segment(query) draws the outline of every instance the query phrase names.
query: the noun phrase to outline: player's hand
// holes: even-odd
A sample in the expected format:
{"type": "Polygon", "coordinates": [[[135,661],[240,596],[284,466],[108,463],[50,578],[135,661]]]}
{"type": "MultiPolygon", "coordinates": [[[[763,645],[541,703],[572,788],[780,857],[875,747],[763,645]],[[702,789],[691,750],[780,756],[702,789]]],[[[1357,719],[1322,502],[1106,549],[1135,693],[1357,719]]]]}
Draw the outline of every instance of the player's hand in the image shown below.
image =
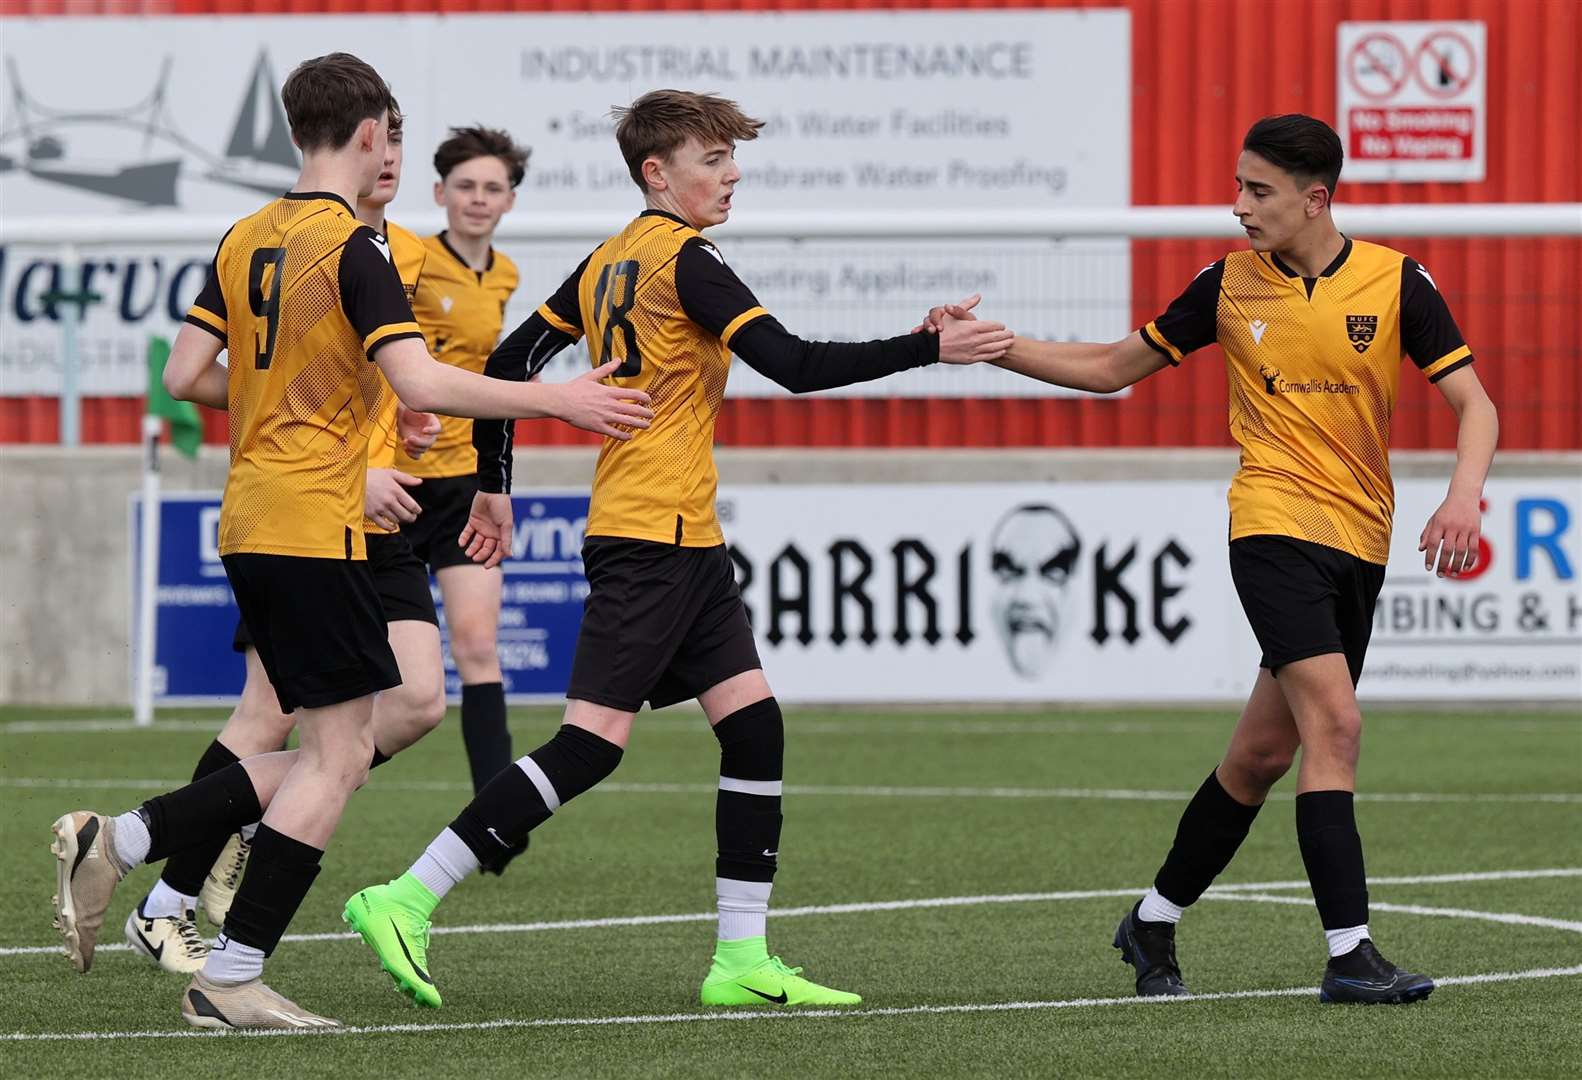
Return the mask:
{"type": "Polygon", "coordinates": [[[403,407],[398,409],[397,432],[407,456],[415,460],[421,457],[423,453],[433,445],[441,431],[441,422],[437,414],[410,410],[403,407]]]}
{"type": "Polygon", "coordinates": [[[938,334],[943,326],[944,320],[947,316],[967,322],[976,318],[971,312],[982,299],[981,294],[974,294],[955,304],[937,306],[930,309],[923,322],[913,328],[912,333],[924,332],[938,334]]]}
{"type": "Polygon", "coordinates": [[[621,360],[613,360],[568,382],[556,385],[558,393],[555,415],[569,424],[607,437],[624,441],[632,438],[633,429],[647,429],[654,416],[649,395],[638,389],[606,384],[599,380],[613,375],[622,364],[621,360]]]}
{"type": "Polygon", "coordinates": [[[422,484],[421,479],[392,468],[368,469],[365,493],[365,515],[383,528],[394,531],[402,524],[415,521],[421,512],[421,507],[404,489],[422,484]]]}
{"type": "Polygon", "coordinates": [[[1477,500],[1452,495],[1447,497],[1430,518],[1420,537],[1419,551],[1425,552],[1425,569],[1434,570],[1438,578],[1471,570],[1477,564],[1481,526],[1481,511],[1477,500]]]}
{"type": "Polygon", "coordinates": [[[958,319],[946,313],[939,334],[939,358],[942,363],[967,364],[996,360],[1005,355],[1015,338],[1014,333],[999,323],[973,319],[958,319]]]}
{"type": "Polygon", "coordinates": [[[469,514],[467,524],[460,535],[458,542],[468,557],[486,568],[497,567],[510,551],[513,528],[513,513],[509,494],[479,492],[475,495],[469,514]]]}

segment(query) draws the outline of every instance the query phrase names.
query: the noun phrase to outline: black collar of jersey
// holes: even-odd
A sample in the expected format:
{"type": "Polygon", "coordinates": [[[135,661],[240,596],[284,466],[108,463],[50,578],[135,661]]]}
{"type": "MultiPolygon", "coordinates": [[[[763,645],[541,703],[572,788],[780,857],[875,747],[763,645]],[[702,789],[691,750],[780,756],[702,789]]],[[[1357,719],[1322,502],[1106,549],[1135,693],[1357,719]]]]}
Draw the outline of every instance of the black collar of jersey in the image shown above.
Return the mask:
{"type": "Polygon", "coordinates": [[[332,192],[313,191],[307,192],[298,192],[293,191],[284,193],[281,197],[285,199],[306,201],[313,200],[326,200],[339,203],[355,218],[355,211],[342,196],[332,192]]]}
{"type": "MultiPolygon", "coordinates": [[[[1352,240],[1348,236],[1343,236],[1344,243],[1342,249],[1332,261],[1318,276],[1323,277],[1333,276],[1343,266],[1352,250],[1353,246],[1352,240]]],[[[1272,262],[1286,277],[1293,278],[1301,276],[1297,271],[1282,260],[1277,252],[1271,252],[1272,262]]]]}
{"type": "Polygon", "coordinates": [[[668,211],[652,208],[644,210],[638,217],[661,217],[675,222],[683,226],[691,227],[689,223],[682,218],[668,211]]]}
{"type": "Polygon", "coordinates": [[[448,230],[443,230],[436,236],[445,250],[460,264],[466,269],[477,274],[480,284],[484,274],[492,270],[495,259],[495,252],[491,245],[488,254],[488,259],[485,269],[481,271],[474,270],[470,264],[448,242],[448,230]]]}

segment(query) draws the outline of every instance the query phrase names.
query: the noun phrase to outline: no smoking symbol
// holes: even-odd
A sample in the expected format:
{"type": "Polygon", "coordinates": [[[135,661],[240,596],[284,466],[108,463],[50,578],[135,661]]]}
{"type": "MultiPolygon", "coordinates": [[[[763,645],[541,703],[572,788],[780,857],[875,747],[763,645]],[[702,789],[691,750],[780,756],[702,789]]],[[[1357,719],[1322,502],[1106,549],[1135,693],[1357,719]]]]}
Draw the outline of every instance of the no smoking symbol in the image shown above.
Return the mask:
{"type": "Polygon", "coordinates": [[[1379,100],[1394,97],[1405,84],[1411,72],[1411,64],[1404,46],[1395,36],[1383,33],[1371,33],[1364,36],[1354,44],[1347,58],[1347,78],[1354,90],[1364,97],[1379,100]]]}
{"type": "Polygon", "coordinates": [[[1423,40],[1414,59],[1413,72],[1420,86],[1432,96],[1445,98],[1454,97],[1464,92],[1470,84],[1476,72],[1476,54],[1470,42],[1459,33],[1448,29],[1434,32],[1423,40]]]}

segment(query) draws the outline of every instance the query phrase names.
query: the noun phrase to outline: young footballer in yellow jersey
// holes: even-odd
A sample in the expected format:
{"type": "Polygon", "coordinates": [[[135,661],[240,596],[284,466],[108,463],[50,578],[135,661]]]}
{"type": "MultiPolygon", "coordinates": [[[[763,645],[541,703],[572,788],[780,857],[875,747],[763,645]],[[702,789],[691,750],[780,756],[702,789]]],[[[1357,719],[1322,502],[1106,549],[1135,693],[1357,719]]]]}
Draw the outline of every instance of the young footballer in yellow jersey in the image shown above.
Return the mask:
{"type": "Polygon", "coordinates": [[[1391,418],[1404,357],[1440,391],[1459,419],[1456,463],[1446,496],[1419,536],[1426,566],[1441,575],[1471,568],[1478,554],[1481,490],[1497,441],[1498,417],[1471,364],[1473,359],[1429,271],[1399,252],[1338,233],[1329,212],[1344,155],[1337,133],[1311,116],[1289,115],[1262,119],[1248,131],[1237,166],[1235,211],[1251,244],[1206,267],[1162,315],[1122,342],[1106,345],[1017,340],[1000,366],[1058,385],[1107,393],[1132,384],[1217,340],[1228,361],[1231,431],[1243,453],[1229,493],[1231,578],[1263,653],[1259,675],[1222,760],[1190,801],[1153,887],[1122,920],[1113,942],[1136,971],[1136,992],[1145,996],[1186,994],[1174,948],[1175,923],[1230,862],[1270,789],[1301,753],[1295,804],[1298,840],[1330,954],[1319,993],[1324,1002],[1407,1003],[1427,997],[1434,982],[1385,961],[1371,941],[1362,848],[1353,810],[1362,719],[1355,695],[1387,562],[1394,506],[1388,456],[1391,418]]]}
{"type": "MultiPolygon", "coordinates": [[[[500,217],[514,205],[516,190],[525,175],[528,154],[504,131],[483,127],[454,128],[434,153],[436,202],[446,209],[447,229],[423,240],[428,257],[412,303],[432,355],[442,362],[480,373],[500,338],[505,308],[519,281],[515,264],[491,245],[500,217]]],[[[422,480],[411,492],[422,513],[406,530],[416,555],[432,569],[441,591],[451,651],[461,683],[461,726],[475,791],[513,761],[497,642],[503,572],[473,563],[457,544],[477,489],[477,461],[470,418],[444,417],[438,441],[420,459],[403,459],[401,468],[422,480]]],[[[514,852],[487,868],[498,874],[514,852]]]]}
{"type": "MultiPolygon", "coordinates": [[[[530,379],[552,355],[586,335],[594,365],[617,361],[619,383],[647,390],[656,414],[653,424],[627,443],[605,442],[596,468],[583,560],[589,587],[562,726],[553,738],[494,777],[404,876],[351,897],[345,914],[407,995],[431,1007],[441,1000],[426,961],[430,915],[447,891],[617,768],[642,702],[659,707],[696,697],[722,748],[716,805],[718,944],[699,997],[709,1005],[846,1005],[859,996],[816,984],[767,951],[764,923],[780,845],[783,736],[782,716],[763,673],[715,510],[714,429],[732,353],[796,392],[847,385],[940,361],[963,363],[1001,356],[1011,336],[996,324],[949,320],[938,338],[913,335],[856,343],[809,342],[793,336],[761,306],[701,231],[726,220],[740,173],[734,160],[735,143],[755,138],[761,125],[718,96],[666,90],[649,93],[618,113],[617,142],[647,208],[586,258],[558,290],[492,354],[486,372],[515,380],[530,379]]],[[[465,535],[471,556],[496,565],[510,540],[511,424],[475,423],[480,488],[465,535]]]]}
{"type": "MultiPolygon", "coordinates": [[[[402,485],[413,481],[394,468],[397,442],[419,455],[438,433],[439,421],[434,415],[405,412],[386,385],[381,404],[371,418],[363,527],[372,571],[402,682],[377,698],[373,719],[376,765],[436,727],[444,712],[443,672],[436,615],[425,571],[398,530],[402,522],[413,520],[417,509],[402,485]]],[[[247,825],[238,833],[179,851],[167,860],[158,882],[126,920],[124,934],[134,951],[169,971],[191,973],[201,967],[209,949],[194,923],[198,900],[212,925],[222,926],[248,861],[255,825],[247,825]]],[[[192,779],[199,779],[241,759],[282,748],[296,720],[282,710],[244,620],[239,618],[232,645],[244,656],[246,676],[240,699],[223,729],[200,757],[192,779]]],[[[371,193],[357,201],[357,219],[385,235],[397,273],[408,294],[415,289],[427,252],[417,235],[385,220],[385,208],[397,194],[402,162],[401,116],[392,108],[385,164],[371,193]]]]}
{"type": "Polygon", "coordinates": [[[554,416],[620,440],[644,428],[652,415],[641,392],[599,383],[614,367],[556,386],[504,383],[437,363],[429,356],[392,260],[388,238],[355,218],[352,203],[372,193],[386,160],[392,95],[379,74],[352,55],[337,53],[304,62],[286,80],[282,96],[293,139],[305,155],[297,188],[240,221],[222,238],[209,275],[172,350],[165,381],[174,396],[229,410],[232,454],[219,523],[219,552],[244,620],[283,712],[294,713],[300,749],[253,755],[115,817],[77,810],[55,821],[56,918],[74,968],[88,970],[114,887],[130,868],[258,823],[247,869],[218,938],[181,998],[181,1016],[193,1026],[221,1029],[334,1027],[337,1022],[301,1008],[262,983],[262,968],[309,890],[351,792],[364,782],[375,753],[374,698],[401,683],[363,530],[369,435],[390,386],[411,409],[488,416],[554,416]]]}

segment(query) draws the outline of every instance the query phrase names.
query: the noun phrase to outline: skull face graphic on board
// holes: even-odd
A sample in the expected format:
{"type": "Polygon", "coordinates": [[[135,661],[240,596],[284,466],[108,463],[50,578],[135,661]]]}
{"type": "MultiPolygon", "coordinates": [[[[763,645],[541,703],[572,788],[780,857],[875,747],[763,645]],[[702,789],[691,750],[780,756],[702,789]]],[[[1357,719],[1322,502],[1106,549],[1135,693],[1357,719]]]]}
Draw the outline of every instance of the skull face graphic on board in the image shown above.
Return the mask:
{"type": "Polygon", "coordinates": [[[1059,648],[1069,582],[1076,571],[1081,550],[1081,538],[1066,515],[1049,504],[1024,504],[1013,509],[998,522],[991,537],[991,568],[994,580],[991,603],[992,619],[1013,670],[1023,678],[1033,679],[1048,671],[1059,648]]]}

